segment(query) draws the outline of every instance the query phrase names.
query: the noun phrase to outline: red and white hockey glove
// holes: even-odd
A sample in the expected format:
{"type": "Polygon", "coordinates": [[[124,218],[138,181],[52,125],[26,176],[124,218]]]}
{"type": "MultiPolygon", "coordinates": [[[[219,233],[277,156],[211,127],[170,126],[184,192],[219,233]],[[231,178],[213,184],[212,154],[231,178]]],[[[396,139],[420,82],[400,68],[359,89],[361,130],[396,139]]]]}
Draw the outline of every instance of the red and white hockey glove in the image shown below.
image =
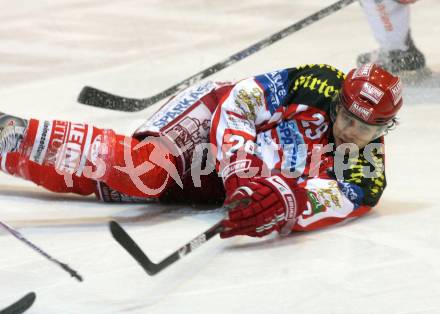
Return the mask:
{"type": "Polygon", "coordinates": [[[245,235],[253,237],[262,237],[270,233],[275,230],[279,232],[283,235],[289,234],[296,220],[297,205],[294,193],[285,180],[280,176],[277,175],[266,178],[260,177],[252,178],[237,188],[231,193],[227,193],[227,197],[224,203],[225,207],[233,207],[228,211],[228,216],[223,222],[224,231],[220,234],[222,238],[227,238],[238,235],[245,235]]]}
{"type": "Polygon", "coordinates": [[[251,179],[257,177],[263,176],[268,177],[270,176],[270,172],[266,166],[263,161],[256,156],[243,151],[239,151],[230,158],[228,165],[222,165],[221,170],[221,174],[226,192],[226,195],[230,195],[232,193],[240,186],[246,183],[251,179]]]}

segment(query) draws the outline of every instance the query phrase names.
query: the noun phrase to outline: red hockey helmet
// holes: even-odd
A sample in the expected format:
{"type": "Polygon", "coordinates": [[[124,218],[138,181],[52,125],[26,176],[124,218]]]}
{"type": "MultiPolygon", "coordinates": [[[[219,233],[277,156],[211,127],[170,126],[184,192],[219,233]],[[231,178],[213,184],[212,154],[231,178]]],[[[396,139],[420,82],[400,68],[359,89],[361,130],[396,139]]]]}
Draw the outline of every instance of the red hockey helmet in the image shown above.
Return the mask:
{"type": "Polygon", "coordinates": [[[391,121],[396,115],[403,103],[402,96],[402,88],[400,79],[374,64],[367,64],[355,69],[351,70],[343,83],[341,94],[341,103],[345,108],[349,112],[361,121],[371,125],[384,125],[391,121]]]}

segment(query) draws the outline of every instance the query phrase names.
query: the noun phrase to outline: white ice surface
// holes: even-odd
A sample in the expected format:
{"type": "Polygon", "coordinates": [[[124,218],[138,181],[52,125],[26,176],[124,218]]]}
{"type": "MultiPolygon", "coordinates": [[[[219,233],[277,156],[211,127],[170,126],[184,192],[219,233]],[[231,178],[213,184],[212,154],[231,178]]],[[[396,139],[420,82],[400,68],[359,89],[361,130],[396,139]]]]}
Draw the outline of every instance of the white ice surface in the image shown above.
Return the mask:
{"type": "MultiPolygon", "coordinates": [[[[218,220],[220,213],[210,212],[172,211],[170,206],[99,204],[92,198],[52,194],[27,182],[0,174],[0,219],[14,225],[29,239],[79,271],[86,279],[79,283],[8,234],[0,230],[0,309],[32,289],[37,293],[37,301],[29,313],[51,314],[70,313],[393,313],[440,313],[440,201],[438,164],[440,124],[440,81],[437,73],[427,86],[407,87],[407,101],[401,115],[401,126],[387,137],[387,170],[388,186],[379,206],[369,215],[345,225],[310,233],[296,234],[283,239],[273,236],[261,240],[242,238],[226,240],[214,239],[186,258],[155,277],[148,277],[111,237],[107,227],[107,220],[118,219],[154,260],[160,259],[218,220]]],[[[142,97],[152,95],[316,11],[332,2],[322,0],[230,1],[177,0],[171,1],[148,0],[104,1],[69,0],[49,1],[0,0],[0,110],[25,117],[56,118],[88,122],[129,134],[154,108],[138,113],[124,113],[101,110],[77,104],[75,99],[82,86],[87,84],[127,96],[142,97]]],[[[213,76],[218,79],[237,79],[275,69],[306,63],[329,63],[346,70],[351,68],[358,53],[375,48],[375,43],[359,7],[356,3],[213,76]]],[[[440,72],[440,0],[423,0],[413,6],[412,29],[415,42],[426,55],[430,66],[440,72]]]]}

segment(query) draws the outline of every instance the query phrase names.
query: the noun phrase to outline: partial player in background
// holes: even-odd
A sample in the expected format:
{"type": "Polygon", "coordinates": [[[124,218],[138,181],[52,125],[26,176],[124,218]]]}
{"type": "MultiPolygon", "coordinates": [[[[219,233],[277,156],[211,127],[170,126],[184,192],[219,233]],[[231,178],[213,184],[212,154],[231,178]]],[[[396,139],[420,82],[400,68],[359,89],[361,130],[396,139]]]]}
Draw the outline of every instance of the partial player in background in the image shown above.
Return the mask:
{"type": "Polygon", "coordinates": [[[261,237],[275,231],[285,234],[295,231],[312,230],[364,215],[377,204],[385,188],[383,136],[395,125],[395,117],[403,103],[400,79],[374,64],[368,64],[352,70],[347,75],[332,66],[323,64],[311,64],[262,74],[233,83],[203,82],[185,90],[171,99],[130,136],[123,136],[110,129],[103,129],[84,123],[55,120],[22,119],[0,113],[0,163],[2,171],[31,181],[55,192],[71,192],[83,195],[96,194],[99,199],[109,202],[135,201],[153,199],[165,202],[181,201],[196,203],[205,201],[222,203],[230,209],[223,225],[222,237],[241,235],[261,237]]]}
{"type": "Polygon", "coordinates": [[[418,50],[413,41],[410,29],[410,8],[409,4],[416,2],[418,0],[361,0],[361,4],[370,26],[376,39],[379,44],[378,50],[362,54],[358,56],[357,61],[358,66],[371,62],[379,64],[385,69],[396,74],[402,71],[413,71],[425,68],[425,58],[422,52],[418,50]]]}

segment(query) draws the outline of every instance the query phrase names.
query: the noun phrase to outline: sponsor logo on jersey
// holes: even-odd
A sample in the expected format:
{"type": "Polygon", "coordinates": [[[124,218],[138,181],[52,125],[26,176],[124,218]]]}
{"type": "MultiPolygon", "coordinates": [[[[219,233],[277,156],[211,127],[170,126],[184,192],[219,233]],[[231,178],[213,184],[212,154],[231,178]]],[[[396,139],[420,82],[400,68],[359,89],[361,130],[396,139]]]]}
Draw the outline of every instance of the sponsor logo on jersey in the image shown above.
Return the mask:
{"type": "Polygon", "coordinates": [[[353,102],[349,109],[349,111],[360,118],[365,121],[368,121],[371,115],[371,111],[368,109],[355,102],[353,102]]]}
{"type": "Polygon", "coordinates": [[[86,124],[65,122],[66,121],[53,121],[52,134],[44,163],[50,165],[54,165],[56,169],[61,171],[64,173],[68,173],[72,174],[79,169],[82,154],[85,144],[87,136],[87,131],[88,129],[86,124]]]}
{"type": "Polygon", "coordinates": [[[361,187],[353,183],[351,183],[339,181],[338,185],[343,195],[353,203],[355,207],[356,208],[360,206],[364,197],[364,193],[361,187]]]}
{"type": "Polygon", "coordinates": [[[335,87],[336,86],[330,85],[329,86],[328,81],[327,79],[323,81],[322,81],[313,75],[313,74],[305,76],[301,76],[297,79],[295,81],[293,89],[295,91],[299,90],[299,88],[306,88],[310,90],[315,91],[319,94],[323,94],[326,98],[331,98],[334,96],[335,92],[338,92],[335,87]]]}
{"type": "Polygon", "coordinates": [[[178,95],[174,98],[169,101],[166,105],[149,119],[140,129],[145,130],[149,129],[153,129],[153,131],[158,131],[165,126],[170,122],[179,116],[204,96],[214,89],[215,85],[212,81],[208,81],[197,86],[192,87],[178,95]]]}
{"type": "Polygon", "coordinates": [[[180,155],[181,159],[184,163],[182,168],[186,171],[189,166],[194,151],[197,144],[208,141],[209,124],[210,120],[206,119],[202,120],[194,117],[198,116],[203,119],[203,112],[201,106],[195,109],[196,113],[201,113],[198,115],[186,116],[175,124],[170,128],[165,130],[167,135],[176,145],[180,150],[180,155]]]}
{"type": "Polygon", "coordinates": [[[320,212],[324,212],[326,208],[323,204],[320,203],[319,198],[316,193],[317,192],[311,191],[307,191],[307,195],[311,206],[308,208],[311,214],[315,214],[320,212]]]}
{"type": "Polygon", "coordinates": [[[369,77],[373,66],[373,64],[369,63],[371,64],[366,64],[358,68],[353,74],[353,78],[358,78],[360,77],[365,78],[369,77]]]}
{"type": "Polygon", "coordinates": [[[299,150],[299,145],[304,144],[304,140],[301,135],[297,125],[295,121],[284,121],[279,123],[277,127],[277,131],[279,139],[279,143],[281,144],[284,157],[282,168],[285,169],[289,169],[290,172],[294,172],[299,165],[297,164],[302,162],[301,157],[302,159],[300,148],[299,150]]]}
{"type": "Polygon", "coordinates": [[[49,144],[50,136],[52,128],[52,124],[48,121],[44,121],[44,122],[39,124],[35,140],[30,157],[30,160],[41,165],[43,163],[49,144]]]}
{"type": "Polygon", "coordinates": [[[361,92],[360,93],[360,94],[372,101],[374,104],[378,104],[384,95],[384,92],[378,88],[367,82],[363,85],[361,92]]]}
{"type": "Polygon", "coordinates": [[[255,120],[257,113],[263,106],[263,93],[258,86],[251,89],[244,87],[246,88],[241,88],[235,96],[235,104],[245,116],[249,120],[255,120]]]}
{"type": "Polygon", "coordinates": [[[346,78],[343,72],[331,66],[324,64],[310,64],[308,65],[304,65],[296,68],[300,70],[309,68],[312,69],[317,67],[321,69],[325,68],[331,71],[330,73],[324,72],[317,72],[318,76],[312,72],[312,73],[308,75],[302,75],[297,78],[293,84],[292,91],[297,91],[301,89],[305,89],[317,94],[322,95],[326,98],[332,99],[338,95],[339,91],[339,87],[329,83],[329,78],[331,82],[334,78],[334,75],[336,75],[336,79],[340,80],[342,78],[346,78]]]}
{"type": "Polygon", "coordinates": [[[308,189],[306,193],[308,198],[307,210],[303,212],[303,215],[312,215],[323,212],[330,211],[336,211],[343,210],[343,202],[342,195],[339,189],[336,181],[332,180],[326,180],[327,186],[314,189],[308,189]]]}
{"type": "Polygon", "coordinates": [[[256,77],[255,80],[262,85],[263,89],[269,91],[266,95],[266,102],[268,106],[271,113],[275,112],[278,107],[282,105],[284,100],[288,93],[287,88],[287,83],[288,73],[285,69],[281,71],[276,71],[272,72],[262,75],[256,77]]]}
{"type": "Polygon", "coordinates": [[[394,106],[396,106],[402,98],[402,85],[400,79],[398,79],[398,80],[391,88],[391,93],[393,98],[394,104],[394,106]]]}

